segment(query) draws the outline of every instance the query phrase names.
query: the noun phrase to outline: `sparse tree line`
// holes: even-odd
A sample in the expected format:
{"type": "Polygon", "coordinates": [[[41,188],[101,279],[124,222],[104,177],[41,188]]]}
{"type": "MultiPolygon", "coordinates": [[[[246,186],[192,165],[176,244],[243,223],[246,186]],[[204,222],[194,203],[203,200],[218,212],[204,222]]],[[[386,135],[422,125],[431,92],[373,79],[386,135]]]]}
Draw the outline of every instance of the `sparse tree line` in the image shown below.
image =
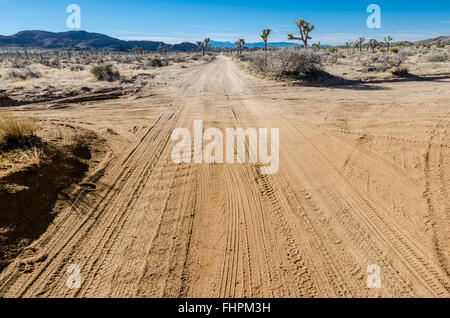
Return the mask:
{"type": "MultiPolygon", "coordinates": [[[[329,53],[325,59],[330,63],[336,63],[344,51],[349,56],[357,52],[365,52],[381,54],[386,53],[386,65],[394,65],[398,70],[406,58],[404,48],[428,50],[433,47],[444,49],[448,44],[439,40],[433,43],[427,42],[397,42],[389,35],[381,41],[374,39],[367,39],[363,36],[353,41],[349,41],[340,46],[322,46],[320,42],[311,44],[315,27],[311,22],[304,19],[300,19],[295,22],[299,35],[287,34],[288,41],[298,41],[299,45],[292,48],[274,48],[269,41],[272,33],[272,29],[263,29],[259,36],[264,44],[263,48],[249,47],[245,39],[241,38],[236,40],[233,47],[222,48],[213,46],[210,37],[196,43],[196,48],[192,49],[190,57],[194,60],[203,59],[207,61],[219,54],[234,54],[243,59],[250,59],[254,62],[256,69],[279,74],[289,75],[310,72],[318,68],[322,60],[313,53],[329,53]],[[244,53],[253,53],[253,57],[245,57],[244,53]],[[301,52],[301,48],[305,49],[308,53],[301,52]],[[400,56],[394,58],[395,54],[400,56]]],[[[22,80],[41,77],[39,73],[28,68],[21,72],[16,70],[35,63],[44,65],[51,68],[69,68],[73,71],[83,71],[89,65],[93,74],[99,79],[120,78],[118,71],[111,65],[126,64],[134,64],[133,68],[137,70],[144,70],[149,68],[166,66],[172,63],[181,63],[185,60],[178,53],[172,54],[162,42],[158,47],[156,53],[137,46],[127,52],[104,50],[81,50],[70,46],[64,49],[52,50],[32,50],[26,46],[21,49],[5,51],[0,51],[0,62],[9,61],[12,70],[8,76],[22,80]],[[23,64],[23,59],[27,60],[27,63],[23,64]],[[110,76],[105,76],[108,72],[110,76]]],[[[426,58],[428,62],[446,62],[450,53],[443,51],[432,54],[430,49],[430,54],[426,58]]]]}
{"type": "MultiPolygon", "coordinates": [[[[362,52],[363,50],[375,52],[377,50],[381,52],[399,53],[399,47],[431,48],[433,45],[439,48],[444,48],[449,43],[445,43],[439,40],[433,43],[419,42],[420,43],[402,42],[393,42],[394,39],[389,35],[384,38],[384,41],[379,41],[376,39],[367,39],[364,37],[360,37],[354,41],[349,41],[343,46],[332,46],[322,47],[320,42],[314,43],[310,48],[309,41],[312,40],[311,32],[315,31],[315,26],[311,22],[304,19],[300,19],[295,22],[299,32],[299,37],[291,33],[287,34],[287,39],[290,41],[299,41],[301,47],[313,49],[315,51],[319,51],[323,49],[327,49],[332,52],[336,52],[337,49],[341,48],[354,49],[362,52]]],[[[255,47],[251,48],[245,46],[246,40],[241,38],[234,42],[235,48],[225,48],[221,49],[220,47],[213,48],[207,45],[208,42],[197,41],[198,48],[204,55],[205,51],[219,53],[223,52],[230,54],[235,53],[240,56],[245,51],[257,51],[262,49],[255,47]]],[[[263,29],[261,32],[260,37],[264,43],[263,51],[275,50],[269,42],[269,37],[271,33],[272,29],[263,29]]]]}
{"type": "MultiPolygon", "coordinates": [[[[422,49],[426,50],[432,47],[445,48],[448,44],[441,41],[429,43],[394,42],[392,35],[387,35],[382,41],[360,37],[354,41],[348,41],[345,45],[337,46],[322,46],[320,42],[309,45],[313,38],[312,34],[316,27],[311,22],[304,19],[300,19],[295,22],[298,29],[298,35],[287,33],[287,39],[291,41],[298,41],[300,45],[292,48],[275,48],[270,45],[269,38],[271,34],[271,29],[265,29],[261,31],[260,37],[264,43],[264,48],[245,47],[245,39],[240,39],[235,42],[235,48],[223,49],[224,53],[235,53],[243,61],[248,61],[256,72],[272,74],[279,76],[304,76],[318,71],[323,61],[333,64],[337,62],[339,58],[348,58],[358,51],[360,62],[364,52],[369,52],[368,56],[380,65],[376,67],[366,67],[370,71],[389,71],[395,75],[405,75],[409,72],[403,65],[413,49],[422,49]],[[242,55],[244,51],[252,54],[242,55]],[[374,53],[384,55],[376,57],[374,53]]],[[[431,50],[423,59],[427,62],[443,62],[448,60],[448,55],[445,51],[434,54],[431,50]]]]}

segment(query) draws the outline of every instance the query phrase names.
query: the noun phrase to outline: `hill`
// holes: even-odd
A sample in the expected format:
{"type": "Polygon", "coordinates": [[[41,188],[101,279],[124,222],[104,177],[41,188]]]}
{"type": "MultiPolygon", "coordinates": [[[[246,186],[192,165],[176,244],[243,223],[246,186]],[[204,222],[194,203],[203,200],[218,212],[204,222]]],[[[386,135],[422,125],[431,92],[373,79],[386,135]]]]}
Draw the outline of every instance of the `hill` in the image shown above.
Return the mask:
{"type": "Polygon", "coordinates": [[[85,50],[94,49],[101,49],[121,51],[129,51],[138,46],[145,50],[154,51],[161,45],[168,51],[179,51],[186,52],[196,48],[195,44],[186,42],[173,45],[162,42],[148,41],[125,41],[97,33],[91,33],[84,31],[80,31],[58,32],[58,33],[43,31],[23,31],[10,36],[0,36],[0,48],[22,48],[26,46],[30,48],[51,49],[63,49],[71,46],[75,49],[85,50]]]}
{"type": "Polygon", "coordinates": [[[419,42],[432,43],[440,40],[442,42],[450,43],[450,36],[442,36],[434,38],[430,39],[428,39],[421,41],[417,41],[419,42]]]}

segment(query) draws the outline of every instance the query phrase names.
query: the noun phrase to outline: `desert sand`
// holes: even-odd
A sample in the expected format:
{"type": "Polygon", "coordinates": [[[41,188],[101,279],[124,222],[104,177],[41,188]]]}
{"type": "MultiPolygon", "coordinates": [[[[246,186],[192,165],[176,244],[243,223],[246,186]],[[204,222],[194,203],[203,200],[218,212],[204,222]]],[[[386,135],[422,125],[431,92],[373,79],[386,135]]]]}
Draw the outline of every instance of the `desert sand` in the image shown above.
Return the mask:
{"type": "Polygon", "coordinates": [[[239,68],[230,58],[220,56],[210,63],[161,73],[151,80],[152,85],[119,99],[93,102],[26,105],[7,109],[18,116],[34,116],[52,125],[93,131],[104,139],[109,150],[70,197],[57,204],[58,214],[48,229],[0,273],[0,297],[450,297],[450,81],[449,77],[412,77],[341,86],[316,85],[307,87],[256,78],[239,68]],[[171,160],[171,132],[178,127],[191,128],[195,120],[202,120],[205,128],[280,128],[280,169],[276,175],[262,175],[258,164],[176,164],[171,160]],[[367,289],[367,267],[374,264],[381,268],[381,289],[367,289]],[[82,284],[80,289],[67,289],[68,268],[72,263],[80,267],[82,284]]]}

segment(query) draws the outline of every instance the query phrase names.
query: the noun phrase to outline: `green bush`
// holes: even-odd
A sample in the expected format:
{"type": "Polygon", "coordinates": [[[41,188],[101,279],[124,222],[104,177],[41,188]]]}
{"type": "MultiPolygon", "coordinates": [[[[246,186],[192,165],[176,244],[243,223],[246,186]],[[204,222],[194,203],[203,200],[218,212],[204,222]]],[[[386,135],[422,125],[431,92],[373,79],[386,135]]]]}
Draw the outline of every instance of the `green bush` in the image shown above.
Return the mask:
{"type": "Polygon", "coordinates": [[[391,47],[390,52],[397,54],[399,51],[399,49],[397,48],[392,48],[391,47]]]}

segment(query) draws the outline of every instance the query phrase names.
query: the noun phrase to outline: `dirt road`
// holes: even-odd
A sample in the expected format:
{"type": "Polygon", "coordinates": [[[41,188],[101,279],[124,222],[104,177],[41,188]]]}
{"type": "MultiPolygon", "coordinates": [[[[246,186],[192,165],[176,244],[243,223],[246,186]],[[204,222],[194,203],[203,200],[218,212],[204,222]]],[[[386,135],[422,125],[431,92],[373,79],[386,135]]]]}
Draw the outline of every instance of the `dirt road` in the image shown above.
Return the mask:
{"type": "Polygon", "coordinates": [[[449,233],[450,223],[450,133],[450,81],[446,79],[430,81],[404,81],[341,87],[297,87],[254,78],[242,71],[229,59],[220,57],[212,63],[171,73],[155,79],[157,87],[136,97],[88,105],[73,105],[44,109],[30,106],[16,109],[23,113],[38,112],[41,119],[64,125],[71,125],[109,133],[108,142],[111,152],[88,181],[92,184],[80,189],[58,207],[59,215],[46,233],[0,275],[0,297],[356,297],[450,297],[449,233]],[[169,139],[175,128],[192,128],[194,120],[202,120],[205,128],[280,128],[280,169],[276,175],[261,175],[259,164],[175,164],[170,157],[174,142],[169,139]],[[381,289],[367,289],[367,267],[377,264],[381,270],[381,289]],[[81,289],[69,289],[67,269],[73,263],[81,269],[81,289]]]}

